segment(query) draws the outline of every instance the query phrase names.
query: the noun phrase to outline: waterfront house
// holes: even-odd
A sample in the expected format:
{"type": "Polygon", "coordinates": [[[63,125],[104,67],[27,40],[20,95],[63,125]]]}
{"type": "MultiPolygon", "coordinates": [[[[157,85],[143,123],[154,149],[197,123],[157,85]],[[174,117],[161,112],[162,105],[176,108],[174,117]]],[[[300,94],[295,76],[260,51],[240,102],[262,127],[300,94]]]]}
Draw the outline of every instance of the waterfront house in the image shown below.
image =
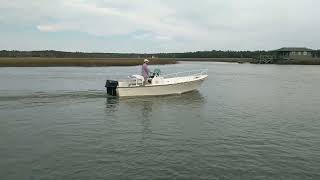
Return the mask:
{"type": "Polygon", "coordinates": [[[284,47],[279,49],[278,49],[274,51],[278,59],[290,60],[305,59],[309,59],[314,57],[315,55],[315,50],[309,49],[310,48],[300,47],[284,47]]]}

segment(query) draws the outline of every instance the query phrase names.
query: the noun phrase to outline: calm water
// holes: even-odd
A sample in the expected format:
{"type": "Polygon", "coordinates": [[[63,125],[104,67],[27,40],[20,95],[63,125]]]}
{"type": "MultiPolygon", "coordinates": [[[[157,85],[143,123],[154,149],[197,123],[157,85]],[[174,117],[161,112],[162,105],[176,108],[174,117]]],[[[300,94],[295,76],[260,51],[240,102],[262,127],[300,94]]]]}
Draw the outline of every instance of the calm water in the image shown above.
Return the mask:
{"type": "Polygon", "coordinates": [[[140,72],[139,67],[123,67],[71,68],[67,67],[53,68],[0,68],[0,179],[25,179],[29,180],[48,179],[300,179],[320,179],[320,66],[287,66],[213,63],[185,63],[175,65],[159,66],[164,73],[203,68],[209,68],[209,78],[199,91],[176,96],[137,98],[122,98],[106,97],[104,82],[108,77],[123,76],[140,72]]]}

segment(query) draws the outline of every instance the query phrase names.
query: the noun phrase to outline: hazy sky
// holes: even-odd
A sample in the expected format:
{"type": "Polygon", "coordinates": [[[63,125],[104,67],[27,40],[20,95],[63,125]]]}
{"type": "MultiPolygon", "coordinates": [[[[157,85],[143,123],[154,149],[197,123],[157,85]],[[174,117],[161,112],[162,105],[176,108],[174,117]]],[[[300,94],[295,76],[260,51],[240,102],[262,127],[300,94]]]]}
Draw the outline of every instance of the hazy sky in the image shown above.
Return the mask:
{"type": "Polygon", "coordinates": [[[14,50],[40,50],[49,49],[69,51],[104,52],[179,52],[203,50],[254,50],[263,49],[268,50],[288,46],[304,46],[320,50],[320,0],[314,0],[0,0],[0,49],[14,50]]]}

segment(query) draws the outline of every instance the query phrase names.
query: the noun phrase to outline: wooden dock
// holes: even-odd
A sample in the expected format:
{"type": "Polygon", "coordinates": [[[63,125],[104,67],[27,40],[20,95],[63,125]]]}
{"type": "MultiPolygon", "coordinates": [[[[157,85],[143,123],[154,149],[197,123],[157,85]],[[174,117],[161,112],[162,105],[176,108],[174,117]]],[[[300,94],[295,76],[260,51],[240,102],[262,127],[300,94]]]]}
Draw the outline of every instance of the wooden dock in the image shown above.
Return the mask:
{"type": "Polygon", "coordinates": [[[258,58],[258,63],[261,64],[270,64],[274,63],[274,62],[276,58],[274,55],[260,55],[259,60],[258,58]]]}

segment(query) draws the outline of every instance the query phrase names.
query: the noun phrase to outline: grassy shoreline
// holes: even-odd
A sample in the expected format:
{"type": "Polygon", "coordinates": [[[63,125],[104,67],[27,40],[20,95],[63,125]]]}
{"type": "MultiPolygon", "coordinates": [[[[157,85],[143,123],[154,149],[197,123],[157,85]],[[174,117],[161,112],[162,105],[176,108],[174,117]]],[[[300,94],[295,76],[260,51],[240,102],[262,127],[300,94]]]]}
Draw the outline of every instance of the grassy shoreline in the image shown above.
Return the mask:
{"type": "MultiPolygon", "coordinates": [[[[144,62],[142,58],[67,58],[33,57],[18,57],[16,58],[0,58],[0,67],[53,67],[76,66],[89,67],[96,66],[133,66],[140,65],[144,62]]],[[[175,64],[179,61],[208,62],[231,62],[238,63],[249,62],[253,62],[253,59],[249,58],[151,58],[149,65],[156,65],[175,64]]]]}
{"type": "Polygon", "coordinates": [[[254,61],[254,59],[250,58],[177,58],[174,60],[181,61],[191,61],[208,62],[222,62],[239,63],[253,63],[254,61]]]}
{"type": "MultiPolygon", "coordinates": [[[[106,66],[135,66],[143,64],[143,58],[61,58],[39,57],[26,57],[10,58],[6,58],[0,57],[0,67],[55,67],[78,66],[83,67],[106,66]]],[[[175,64],[180,61],[185,62],[219,62],[242,63],[247,63],[258,64],[257,60],[250,58],[152,58],[149,63],[155,65],[175,64]]],[[[320,65],[320,60],[318,57],[317,59],[307,60],[300,60],[280,61],[273,63],[280,65],[320,65]]]]}
{"type": "Polygon", "coordinates": [[[320,58],[316,58],[312,59],[304,59],[296,60],[284,61],[280,61],[276,62],[276,64],[281,65],[320,65],[320,58]]]}
{"type": "MultiPolygon", "coordinates": [[[[29,58],[0,58],[0,67],[49,67],[72,66],[81,66],[85,67],[100,66],[133,66],[140,65],[143,63],[143,59],[139,58],[41,58],[31,58],[27,57],[29,58]]],[[[176,60],[172,59],[151,59],[150,64],[162,65],[167,64],[176,64],[177,62],[176,60]]]]}

